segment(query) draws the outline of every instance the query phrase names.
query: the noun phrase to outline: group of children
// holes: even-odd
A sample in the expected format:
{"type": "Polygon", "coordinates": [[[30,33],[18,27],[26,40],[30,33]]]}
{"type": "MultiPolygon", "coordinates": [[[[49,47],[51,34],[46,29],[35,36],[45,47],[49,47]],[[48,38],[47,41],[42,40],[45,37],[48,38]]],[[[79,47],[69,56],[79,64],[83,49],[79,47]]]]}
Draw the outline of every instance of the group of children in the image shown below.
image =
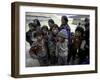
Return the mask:
{"type": "Polygon", "coordinates": [[[26,32],[26,41],[29,42],[31,49],[30,47],[29,53],[32,59],[37,59],[39,62],[41,67],[42,66],[58,65],[62,65],[85,64],[89,64],[89,20],[87,17],[85,20],[85,30],[80,26],[77,27],[75,31],[75,33],[71,33],[70,26],[68,24],[68,20],[67,16],[62,16],[61,21],[61,26],[57,27],[59,26],[52,20],[54,19],[50,19],[48,20],[48,24],[50,28],[50,29],[47,28],[49,27],[45,25],[41,27],[41,25],[38,19],[34,19],[32,23],[29,23],[29,31],[26,32]]]}

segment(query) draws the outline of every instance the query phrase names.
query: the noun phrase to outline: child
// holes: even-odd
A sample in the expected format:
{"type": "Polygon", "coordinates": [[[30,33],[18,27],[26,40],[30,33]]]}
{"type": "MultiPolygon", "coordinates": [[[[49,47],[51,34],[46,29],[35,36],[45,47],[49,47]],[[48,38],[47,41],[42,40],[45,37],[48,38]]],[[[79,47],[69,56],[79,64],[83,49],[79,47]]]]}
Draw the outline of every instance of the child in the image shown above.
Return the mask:
{"type": "Polygon", "coordinates": [[[48,27],[49,26],[43,25],[41,29],[43,37],[47,43],[48,40],[48,30],[49,32],[48,27]]]}
{"type": "Polygon", "coordinates": [[[33,22],[36,26],[36,31],[39,31],[41,27],[41,24],[39,20],[38,19],[34,19],[33,22]]]}
{"type": "Polygon", "coordinates": [[[31,57],[34,59],[34,58],[38,59],[39,62],[41,66],[44,66],[48,64],[48,59],[47,52],[47,48],[45,42],[43,38],[42,33],[41,31],[40,31],[36,33],[36,37],[37,41],[33,42],[32,47],[31,47],[29,52],[31,57]]]}
{"type": "Polygon", "coordinates": [[[83,60],[86,60],[86,54],[85,50],[84,46],[85,48],[85,43],[86,43],[83,37],[84,31],[85,30],[81,27],[77,27],[75,31],[75,34],[73,38],[73,42],[71,46],[70,52],[70,56],[69,59],[71,59],[70,62],[72,64],[81,64],[85,61],[83,60]]]}
{"type": "Polygon", "coordinates": [[[59,33],[59,28],[57,24],[54,24],[50,32],[48,40],[48,45],[50,57],[49,56],[50,60],[50,65],[55,65],[57,63],[57,59],[55,53],[56,55],[56,50],[57,36],[58,31],[59,33]]]}
{"type": "Polygon", "coordinates": [[[33,37],[35,36],[33,36],[36,31],[36,27],[34,23],[29,23],[28,25],[29,27],[29,31],[26,32],[26,40],[30,45],[31,46],[33,42],[33,37]]]}
{"type": "Polygon", "coordinates": [[[62,29],[58,34],[58,40],[56,48],[56,55],[58,58],[58,65],[66,65],[67,64],[68,50],[68,35],[66,30],[64,29],[62,29]]]}
{"type": "Polygon", "coordinates": [[[49,19],[48,22],[48,24],[50,28],[50,31],[55,23],[53,19],[49,19]]]}

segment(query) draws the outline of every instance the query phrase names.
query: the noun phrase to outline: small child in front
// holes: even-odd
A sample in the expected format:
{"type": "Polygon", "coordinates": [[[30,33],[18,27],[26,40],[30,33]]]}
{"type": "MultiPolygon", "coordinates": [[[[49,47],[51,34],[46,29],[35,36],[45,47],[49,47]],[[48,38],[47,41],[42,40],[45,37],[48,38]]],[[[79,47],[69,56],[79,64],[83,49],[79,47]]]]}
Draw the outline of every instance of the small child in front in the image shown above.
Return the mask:
{"type": "Polygon", "coordinates": [[[36,33],[36,39],[37,39],[34,43],[33,41],[32,47],[31,47],[29,52],[31,57],[34,59],[38,59],[38,60],[40,64],[40,66],[44,66],[48,65],[48,60],[47,49],[45,41],[43,38],[43,36],[41,32],[42,31],[40,31],[36,33]]]}
{"type": "Polygon", "coordinates": [[[56,55],[58,58],[58,65],[66,65],[67,64],[68,52],[68,35],[66,30],[64,29],[62,29],[58,34],[58,40],[56,48],[56,55]]]}

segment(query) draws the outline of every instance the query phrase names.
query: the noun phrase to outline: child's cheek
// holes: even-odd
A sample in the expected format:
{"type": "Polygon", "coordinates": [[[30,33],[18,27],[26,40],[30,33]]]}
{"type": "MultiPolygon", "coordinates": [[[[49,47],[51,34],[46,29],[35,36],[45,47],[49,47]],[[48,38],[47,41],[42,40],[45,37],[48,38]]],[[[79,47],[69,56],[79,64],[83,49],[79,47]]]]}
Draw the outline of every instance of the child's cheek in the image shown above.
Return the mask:
{"type": "Polygon", "coordinates": [[[41,40],[43,38],[40,36],[36,38],[39,40],[41,40]]]}
{"type": "Polygon", "coordinates": [[[61,37],[58,37],[58,40],[61,41],[62,41],[61,37]]]}

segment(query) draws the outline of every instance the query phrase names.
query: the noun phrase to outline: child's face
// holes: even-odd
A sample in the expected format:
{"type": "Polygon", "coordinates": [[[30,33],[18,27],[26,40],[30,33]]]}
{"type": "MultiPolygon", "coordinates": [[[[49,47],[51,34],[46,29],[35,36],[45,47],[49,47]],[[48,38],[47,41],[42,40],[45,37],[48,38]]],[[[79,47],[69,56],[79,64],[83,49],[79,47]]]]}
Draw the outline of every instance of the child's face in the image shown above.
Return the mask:
{"type": "Polygon", "coordinates": [[[58,28],[53,28],[52,30],[53,34],[57,34],[58,32],[58,28]]]}
{"type": "Polygon", "coordinates": [[[30,30],[34,30],[36,29],[32,26],[30,26],[29,28],[30,30]]]}
{"type": "Polygon", "coordinates": [[[65,24],[66,22],[63,17],[61,20],[62,24],[65,24]]]}
{"type": "Polygon", "coordinates": [[[60,42],[64,42],[65,40],[65,39],[59,36],[58,37],[58,41],[60,42]]]}
{"type": "Polygon", "coordinates": [[[42,35],[38,35],[40,36],[37,36],[37,41],[41,41],[42,39],[42,35]]]}
{"type": "Polygon", "coordinates": [[[37,20],[34,20],[34,24],[37,25],[37,20]]]}
{"type": "Polygon", "coordinates": [[[29,29],[32,30],[32,26],[29,26],[29,29]]]}
{"type": "Polygon", "coordinates": [[[43,29],[43,33],[46,34],[49,32],[45,29],[43,29]]]}
{"type": "Polygon", "coordinates": [[[81,37],[82,34],[80,33],[82,32],[76,31],[74,36],[77,37],[81,37]]]}

